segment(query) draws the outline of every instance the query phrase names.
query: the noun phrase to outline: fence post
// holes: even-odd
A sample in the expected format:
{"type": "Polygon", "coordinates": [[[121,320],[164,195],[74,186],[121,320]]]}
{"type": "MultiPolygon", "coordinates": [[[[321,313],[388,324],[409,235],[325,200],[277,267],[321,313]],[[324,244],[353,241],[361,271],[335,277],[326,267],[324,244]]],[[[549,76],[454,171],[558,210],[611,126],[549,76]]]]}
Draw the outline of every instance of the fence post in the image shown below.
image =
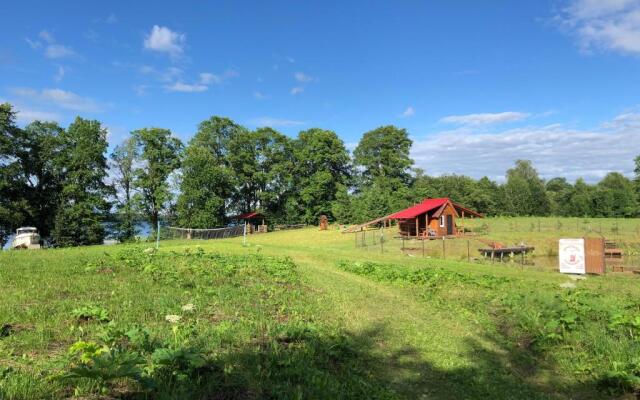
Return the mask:
{"type": "Polygon", "coordinates": [[[157,224],[157,234],[156,249],[160,248],[159,247],[160,235],[160,221],[158,217],[157,224]]]}
{"type": "MultiPolygon", "coordinates": [[[[243,229],[243,246],[247,247],[246,246],[246,242],[247,228],[247,222],[245,221],[243,229]]],[[[223,235],[224,237],[224,233],[223,231],[223,235]]]]}

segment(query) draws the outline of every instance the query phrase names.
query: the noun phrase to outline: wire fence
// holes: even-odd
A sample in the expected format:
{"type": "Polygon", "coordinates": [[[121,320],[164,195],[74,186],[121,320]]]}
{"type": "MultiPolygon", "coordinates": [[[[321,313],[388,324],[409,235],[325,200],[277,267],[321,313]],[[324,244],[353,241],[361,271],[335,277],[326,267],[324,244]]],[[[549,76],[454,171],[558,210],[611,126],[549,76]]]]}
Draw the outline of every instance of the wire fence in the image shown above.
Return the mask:
{"type": "MultiPolygon", "coordinates": [[[[558,237],[548,237],[527,242],[508,242],[507,247],[497,251],[492,247],[493,241],[482,235],[471,235],[459,237],[419,238],[403,236],[394,228],[361,230],[352,234],[355,247],[372,254],[401,254],[408,257],[425,258],[433,258],[481,264],[502,264],[543,271],[557,271],[559,263],[558,256],[558,237]]],[[[633,271],[640,270],[640,242],[635,239],[631,239],[627,241],[619,240],[616,244],[623,249],[624,255],[618,258],[609,257],[605,260],[608,271],[633,271]]]]}
{"type": "Polygon", "coordinates": [[[485,234],[490,233],[499,232],[503,233],[507,232],[516,233],[534,232],[559,233],[569,232],[584,233],[596,233],[606,236],[628,236],[632,235],[636,236],[640,235],[640,219],[634,218],[580,218],[536,217],[493,217],[484,219],[467,220],[466,226],[479,233],[485,234]]]}
{"type": "Polygon", "coordinates": [[[209,229],[198,229],[174,227],[169,226],[161,228],[163,239],[201,239],[205,240],[230,238],[244,235],[245,226],[243,225],[229,227],[209,229]]]}

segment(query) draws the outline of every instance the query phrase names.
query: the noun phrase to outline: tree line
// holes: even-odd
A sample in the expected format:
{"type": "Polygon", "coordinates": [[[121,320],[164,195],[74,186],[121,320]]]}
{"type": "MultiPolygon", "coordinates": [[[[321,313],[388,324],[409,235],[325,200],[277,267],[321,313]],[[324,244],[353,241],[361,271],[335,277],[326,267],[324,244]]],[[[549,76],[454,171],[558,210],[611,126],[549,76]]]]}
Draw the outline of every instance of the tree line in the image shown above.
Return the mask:
{"type": "Polygon", "coordinates": [[[301,131],[295,139],[267,127],[250,130],[227,118],[214,116],[200,123],[194,136],[185,145],[166,128],[145,128],[134,131],[108,155],[107,129],[98,121],[78,117],[65,129],[53,122],[35,121],[22,128],[17,126],[12,105],[0,104],[0,244],[19,226],[34,226],[57,247],[101,243],[106,235],[106,222],[113,222],[117,236],[121,241],[135,237],[137,223],[143,220],[155,227],[160,218],[180,227],[211,228],[227,225],[234,214],[258,210],[265,214],[270,224],[316,223],[321,214],[341,223],[357,223],[383,216],[429,197],[448,197],[486,215],[533,215],[631,217],[640,215],[640,156],[635,159],[635,180],[613,171],[593,186],[580,179],[572,184],[564,178],[541,179],[529,160],[519,160],[507,171],[505,182],[501,184],[484,177],[478,180],[462,175],[429,176],[415,166],[410,154],[412,143],[406,130],[393,126],[383,126],[365,133],[351,155],[338,135],[333,131],[317,128],[301,131]]]}

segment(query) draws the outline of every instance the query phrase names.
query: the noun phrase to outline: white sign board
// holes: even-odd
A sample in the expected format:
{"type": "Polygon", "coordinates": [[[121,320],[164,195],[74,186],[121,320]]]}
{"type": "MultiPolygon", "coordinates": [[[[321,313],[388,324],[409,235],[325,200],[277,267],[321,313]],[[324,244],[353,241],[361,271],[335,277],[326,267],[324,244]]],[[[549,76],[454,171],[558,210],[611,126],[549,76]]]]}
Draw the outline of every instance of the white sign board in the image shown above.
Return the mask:
{"type": "Polygon", "coordinates": [[[585,254],[584,239],[580,238],[581,239],[559,239],[559,268],[561,273],[578,274],[585,274],[585,254]]]}

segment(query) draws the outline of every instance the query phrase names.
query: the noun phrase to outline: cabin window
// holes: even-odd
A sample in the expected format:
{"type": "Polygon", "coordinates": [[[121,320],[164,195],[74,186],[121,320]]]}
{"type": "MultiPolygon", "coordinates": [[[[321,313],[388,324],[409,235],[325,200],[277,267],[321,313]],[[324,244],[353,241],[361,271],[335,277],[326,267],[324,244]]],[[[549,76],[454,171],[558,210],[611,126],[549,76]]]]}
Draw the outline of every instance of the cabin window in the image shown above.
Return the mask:
{"type": "Polygon", "coordinates": [[[440,227],[444,227],[445,225],[445,216],[443,215],[441,215],[439,221],[439,223],[440,227]]]}

